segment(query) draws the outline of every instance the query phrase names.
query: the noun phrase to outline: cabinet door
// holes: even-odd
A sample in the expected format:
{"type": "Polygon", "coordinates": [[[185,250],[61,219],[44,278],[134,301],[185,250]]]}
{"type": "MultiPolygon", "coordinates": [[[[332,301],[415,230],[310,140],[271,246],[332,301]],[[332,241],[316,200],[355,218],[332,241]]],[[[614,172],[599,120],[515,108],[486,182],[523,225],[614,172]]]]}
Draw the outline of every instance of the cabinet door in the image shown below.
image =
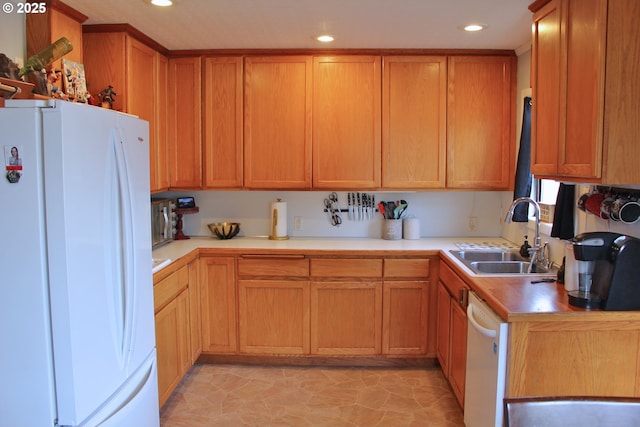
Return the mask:
{"type": "Polygon", "coordinates": [[[532,105],[532,151],[531,172],[537,175],[556,175],[557,171],[560,139],[560,132],[562,119],[561,114],[560,86],[561,76],[560,72],[561,54],[561,13],[560,0],[553,0],[533,15],[531,74],[533,104],[532,105]]]}
{"type": "MultiPolygon", "coordinates": [[[[43,13],[28,13],[24,15],[26,22],[26,32],[27,58],[37,53],[64,36],[70,41],[74,49],[63,57],[83,64],[83,35],[82,24],[88,17],[61,2],[53,1],[48,1],[46,4],[46,11],[43,13]]],[[[62,69],[61,63],[63,59],[59,59],[51,64],[51,68],[56,69],[62,69]]]]}
{"type": "Polygon", "coordinates": [[[242,57],[210,57],[204,59],[204,77],[203,82],[204,96],[203,103],[204,113],[203,142],[204,180],[203,187],[208,188],[241,188],[243,184],[242,153],[243,142],[242,127],[242,57]]]}
{"type": "Polygon", "coordinates": [[[467,318],[465,310],[460,306],[456,300],[451,298],[451,328],[450,373],[449,380],[455,395],[461,406],[464,407],[464,400],[466,368],[467,324],[467,318]]]}
{"type": "Polygon", "coordinates": [[[236,292],[235,259],[231,257],[200,257],[200,280],[202,323],[202,340],[203,352],[220,353],[233,353],[237,352],[236,319],[236,292]]]}
{"type": "Polygon", "coordinates": [[[449,378],[450,374],[450,334],[451,312],[451,297],[443,283],[439,281],[437,292],[437,330],[436,349],[437,357],[446,378],[449,378]]]}
{"type": "Polygon", "coordinates": [[[310,346],[309,335],[310,326],[309,317],[309,281],[279,280],[238,280],[239,334],[240,352],[245,353],[278,354],[308,354],[310,346]]]}
{"type": "Polygon", "coordinates": [[[382,309],[382,283],[378,281],[359,282],[355,281],[342,282],[311,282],[311,354],[340,355],[379,355],[381,351],[382,309]]]}
{"type": "MultiPolygon", "coordinates": [[[[111,84],[117,94],[114,98],[113,109],[119,111],[127,112],[127,101],[129,96],[127,80],[126,45],[127,34],[123,32],[102,32],[90,33],[84,32],[83,37],[83,58],[87,83],[89,91],[96,99],[99,104],[97,94],[111,84]]],[[[147,70],[146,75],[150,78],[151,71],[147,70]]]]}
{"type": "Polygon", "coordinates": [[[384,281],[383,286],[383,335],[382,350],[383,354],[403,355],[425,355],[427,351],[427,338],[429,295],[429,281],[384,281]]]}
{"type": "Polygon", "coordinates": [[[361,189],[380,187],[381,153],[381,58],[377,56],[353,56],[314,57],[313,89],[313,188],[340,189],[361,189]]]}
{"type": "Polygon", "coordinates": [[[165,403],[190,366],[188,323],[189,324],[188,290],[185,290],[155,314],[155,320],[158,372],[159,403],[161,407],[165,403]]]}
{"type": "Polygon", "coordinates": [[[446,144],[446,100],[447,62],[445,56],[384,56],[382,108],[382,188],[414,189],[425,188],[445,188],[446,144]]]}
{"type": "Polygon", "coordinates": [[[201,58],[197,57],[169,58],[169,137],[170,186],[175,189],[200,188],[202,179],[201,164],[201,58]]]}
{"type": "Polygon", "coordinates": [[[312,60],[310,56],[269,56],[267,57],[246,57],[245,62],[245,87],[244,134],[244,166],[245,188],[309,189],[311,185],[311,116],[312,60]]]}
{"type": "Polygon", "coordinates": [[[566,72],[561,69],[560,94],[566,94],[566,99],[562,99],[561,108],[564,112],[565,133],[560,142],[560,149],[558,171],[560,175],[590,178],[597,178],[601,176],[603,133],[604,90],[607,18],[607,0],[564,0],[562,13],[564,26],[562,51],[566,58],[566,72]]]}
{"type": "Polygon", "coordinates": [[[191,364],[195,363],[202,351],[202,338],[201,315],[201,295],[199,283],[199,267],[198,260],[194,260],[188,264],[189,290],[189,321],[190,343],[190,358],[191,364]]]}
{"type": "Polygon", "coordinates": [[[160,133],[158,129],[157,110],[159,103],[158,95],[159,61],[157,52],[140,42],[128,36],[126,42],[128,94],[132,95],[125,99],[125,111],[149,122],[150,170],[150,186],[152,191],[165,190],[169,187],[160,187],[160,174],[166,171],[166,165],[159,163],[168,156],[160,152],[162,148],[166,149],[164,141],[160,142],[160,133]]]}
{"type": "Polygon", "coordinates": [[[508,56],[451,56],[448,60],[447,154],[447,187],[455,188],[506,190],[512,185],[514,150],[515,64],[515,57],[508,56]]]}
{"type": "Polygon", "coordinates": [[[155,167],[155,171],[152,175],[151,192],[166,191],[170,187],[169,172],[168,121],[168,58],[158,53],[156,55],[157,70],[156,89],[155,87],[156,99],[156,123],[155,127],[156,137],[152,144],[151,150],[152,158],[152,172],[155,167]]]}

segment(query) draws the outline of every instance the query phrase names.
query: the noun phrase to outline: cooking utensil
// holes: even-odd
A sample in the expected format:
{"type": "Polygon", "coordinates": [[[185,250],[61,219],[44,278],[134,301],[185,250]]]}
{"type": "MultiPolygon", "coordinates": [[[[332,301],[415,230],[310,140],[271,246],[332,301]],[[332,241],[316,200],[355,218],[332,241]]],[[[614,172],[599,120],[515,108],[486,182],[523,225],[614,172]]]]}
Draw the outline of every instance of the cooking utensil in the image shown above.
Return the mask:
{"type": "Polygon", "coordinates": [[[378,209],[381,215],[386,219],[386,202],[382,201],[378,203],[378,209]]]}
{"type": "Polygon", "coordinates": [[[328,197],[324,199],[324,203],[326,210],[329,214],[330,218],[330,221],[333,226],[338,226],[343,222],[339,214],[338,201],[338,197],[336,192],[331,192],[328,197]]]}

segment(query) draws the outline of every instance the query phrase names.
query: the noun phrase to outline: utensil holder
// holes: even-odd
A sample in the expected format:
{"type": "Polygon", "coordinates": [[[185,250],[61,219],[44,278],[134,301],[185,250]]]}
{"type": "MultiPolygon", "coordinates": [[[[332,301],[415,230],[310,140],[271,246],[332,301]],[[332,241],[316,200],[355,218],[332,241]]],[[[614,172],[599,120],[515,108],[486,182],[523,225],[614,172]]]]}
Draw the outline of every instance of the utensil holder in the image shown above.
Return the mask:
{"type": "Polygon", "coordinates": [[[384,219],[382,225],[382,238],[386,240],[398,240],[402,239],[402,219],[384,219]]]}

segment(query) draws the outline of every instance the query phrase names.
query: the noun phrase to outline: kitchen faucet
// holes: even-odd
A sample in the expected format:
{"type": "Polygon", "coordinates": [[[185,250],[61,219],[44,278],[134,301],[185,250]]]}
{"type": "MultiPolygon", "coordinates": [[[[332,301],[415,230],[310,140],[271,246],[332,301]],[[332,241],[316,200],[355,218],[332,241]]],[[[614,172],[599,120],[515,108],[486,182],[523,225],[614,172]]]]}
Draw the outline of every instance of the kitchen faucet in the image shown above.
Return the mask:
{"type": "Polygon", "coordinates": [[[534,199],[527,197],[520,197],[513,201],[505,217],[505,223],[510,223],[516,206],[523,202],[528,202],[534,206],[534,216],[536,221],[535,228],[535,238],[533,247],[529,249],[531,256],[530,264],[528,269],[528,273],[531,273],[535,264],[540,263],[543,267],[548,268],[550,267],[550,260],[549,247],[546,241],[543,247],[541,244],[540,231],[540,206],[534,199]]]}

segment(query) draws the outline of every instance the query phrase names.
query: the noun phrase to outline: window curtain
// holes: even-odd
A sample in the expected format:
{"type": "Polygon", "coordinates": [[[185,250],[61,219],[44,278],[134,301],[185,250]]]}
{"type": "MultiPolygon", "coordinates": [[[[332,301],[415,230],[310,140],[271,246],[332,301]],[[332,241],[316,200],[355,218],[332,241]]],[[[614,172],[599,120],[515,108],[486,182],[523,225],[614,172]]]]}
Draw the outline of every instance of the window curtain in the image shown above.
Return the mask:
{"type": "MultiPolygon", "coordinates": [[[[522,197],[530,197],[532,184],[531,163],[531,110],[532,106],[531,97],[525,97],[524,101],[522,125],[519,150],[516,168],[514,190],[513,200],[522,197]]],[[[517,222],[528,222],[528,212],[529,204],[525,203],[520,203],[515,207],[512,221],[517,222]]]]}

